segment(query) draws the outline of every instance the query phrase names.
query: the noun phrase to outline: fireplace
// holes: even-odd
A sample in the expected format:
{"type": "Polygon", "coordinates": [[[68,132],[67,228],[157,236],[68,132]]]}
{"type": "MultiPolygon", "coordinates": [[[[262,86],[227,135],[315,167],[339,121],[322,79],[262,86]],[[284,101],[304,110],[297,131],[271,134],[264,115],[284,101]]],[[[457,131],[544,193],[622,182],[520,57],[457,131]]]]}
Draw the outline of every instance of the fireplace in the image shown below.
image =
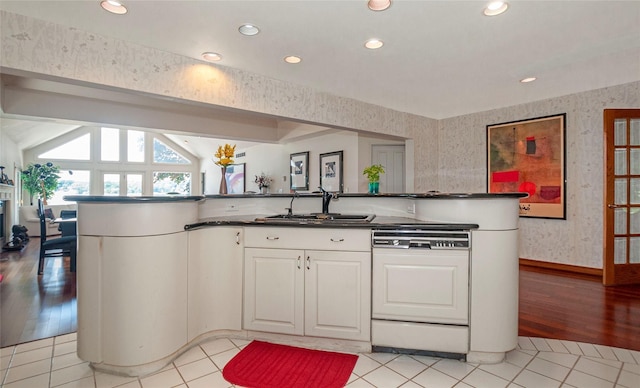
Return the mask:
{"type": "Polygon", "coordinates": [[[2,200],[0,200],[0,247],[4,246],[5,242],[7,241],[5,237],[5,221],[4,206],[6,201],[2,200]]]}
{"type": "Polygon", "coordinates": [[[11,185],[0,184],[0,248],[2,248],[6,242],[8,242],[11,237],[11,225],[13,221],[13,209],[12,211],[13,203],[13,198],[15,187],[11,185]]]}

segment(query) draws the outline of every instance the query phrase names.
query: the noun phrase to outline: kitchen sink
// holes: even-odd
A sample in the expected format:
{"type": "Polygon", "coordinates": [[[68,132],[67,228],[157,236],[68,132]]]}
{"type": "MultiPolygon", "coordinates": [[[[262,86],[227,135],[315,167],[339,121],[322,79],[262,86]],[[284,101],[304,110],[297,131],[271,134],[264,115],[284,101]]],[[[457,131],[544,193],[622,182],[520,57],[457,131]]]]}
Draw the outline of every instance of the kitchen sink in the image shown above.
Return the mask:
{"type": "Polygon", "coordinates": [[[375,214],[352,214],[330,213],[313,213],[309,214],[295,214],[291,215],[287,214],[281,214],[259,218],[256,218],[256,221],[271,222],[354,222],[365,223],[370,222],[375,218],[375,214]]]}

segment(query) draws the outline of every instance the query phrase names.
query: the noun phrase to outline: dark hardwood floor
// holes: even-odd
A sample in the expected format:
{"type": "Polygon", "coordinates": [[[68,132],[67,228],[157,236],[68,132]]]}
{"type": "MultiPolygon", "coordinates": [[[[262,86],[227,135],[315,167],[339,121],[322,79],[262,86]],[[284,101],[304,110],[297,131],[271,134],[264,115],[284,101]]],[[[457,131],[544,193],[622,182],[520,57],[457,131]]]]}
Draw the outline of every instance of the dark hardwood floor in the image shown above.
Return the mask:
{"type": "MultiPolygon", "coordinates": [[[[526,266],[520,266],[520,291],[519,334],[525,336],[561,339],[619,347],[640,351],[640,286],[603,287],[599,277],[526,266]]],[[[0,254],[0,272],[5,278],[0,284],[0,347],[68,333],[76,331],[76,275],[69,272],[69,259],[48,259],[43,277],[37,277],[37,258],[39,250],[39,238],[32,238],[28,246],[21,252],[4,252],[0,254]]]]}
{"type": "Polygon", "coordinates": [[[76,280],[75,273],[71,273],[69,269],[69,258],[48,258],[45,264],[44,275],[37,277],[38,258],[40,241],[37,237],[31,238],[28,245],[20,252],[14,251],[0,253],[0,273],[4,276],[0,286],[0,347],[2,347],[73,332],[77,331],[76,280]]]}
{"type": "Polygon", "coordinates": [[[603,287],[601,277],[520,265],[519,334],[525,336],[561,339],[612,346],[640,351],[640,285],[603,287]]]}

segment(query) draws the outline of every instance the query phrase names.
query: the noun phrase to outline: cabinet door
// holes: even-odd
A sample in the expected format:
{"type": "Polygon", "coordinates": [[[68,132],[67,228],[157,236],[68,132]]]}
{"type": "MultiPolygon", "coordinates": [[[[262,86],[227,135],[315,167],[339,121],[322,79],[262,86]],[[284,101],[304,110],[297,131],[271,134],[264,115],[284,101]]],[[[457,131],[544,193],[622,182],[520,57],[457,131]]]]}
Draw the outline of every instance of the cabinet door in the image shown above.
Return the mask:
{"type": "Polygon", "coordinates": [[[188,270],[188,333],[189,341],[204,333],[216,330],[241,330],[242,318],[242,275],[243,259],[242,228],[232,227],[212,227],[189,231],[188,270]]]}
{"type": "Polygon", "coordinates": [[[304,328],[303,324],[304,314],[304,270],[303,264],[304,254],[303,250],[245,248],[244,310],[244,329],[264,331],[287,334],[302,335],[304,328]]]}
{"type": "Polygon", "coordinates": [[[333,338],[370,341],[370,316],[371,264],[370,252],[316,251],[306,251],[305,262],[305,335],[318,336],[333,338]]]}

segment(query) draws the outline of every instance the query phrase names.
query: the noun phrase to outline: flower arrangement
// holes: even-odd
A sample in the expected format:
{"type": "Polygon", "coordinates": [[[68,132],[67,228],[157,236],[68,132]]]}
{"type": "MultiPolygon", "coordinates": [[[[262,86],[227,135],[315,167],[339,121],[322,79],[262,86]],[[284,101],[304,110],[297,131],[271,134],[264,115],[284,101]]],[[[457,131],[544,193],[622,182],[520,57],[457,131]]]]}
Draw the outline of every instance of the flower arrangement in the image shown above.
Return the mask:
{"type": "Polygon", "coordinates": [[[233,157],[235,153],[236,145],[231,146],[230,144],[226,144],[223,146],[219,146],[216,153],[214,155],[218,160],[213,162],[217,165],[221,167],[226,167],[234,163],[233,157]]]}
{"type": "Polygon", "coordinates": [[[270,187],[271,182],[273,182],[273,179],[264,173],[259,174],[261,175],[256,175],[255,178],[255,183],[257,183],[259,187],[259,189],[266,188],[270,187]]]}

